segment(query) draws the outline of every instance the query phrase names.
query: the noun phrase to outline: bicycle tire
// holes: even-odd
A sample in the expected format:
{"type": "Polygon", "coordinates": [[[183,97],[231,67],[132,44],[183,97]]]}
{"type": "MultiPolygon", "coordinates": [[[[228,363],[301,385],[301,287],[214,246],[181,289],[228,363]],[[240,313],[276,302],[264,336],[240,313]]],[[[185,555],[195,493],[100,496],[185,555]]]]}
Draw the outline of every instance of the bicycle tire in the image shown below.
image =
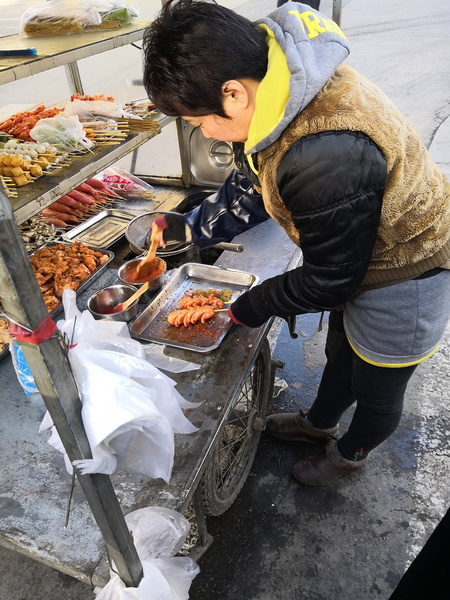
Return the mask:
{"type": "Polygon", "coordinates": [[[251,470],[256,453],[261,433],[261,419],[265,419],[270,404],[273,388],[273,376],[269,343],[265,340],[241,389],[239,396],[221,433],[206,467],[205,472],[200,483],[202,501],[206,515],[217,516],[225,512],[234,502],[241,490],[251,470]]]}

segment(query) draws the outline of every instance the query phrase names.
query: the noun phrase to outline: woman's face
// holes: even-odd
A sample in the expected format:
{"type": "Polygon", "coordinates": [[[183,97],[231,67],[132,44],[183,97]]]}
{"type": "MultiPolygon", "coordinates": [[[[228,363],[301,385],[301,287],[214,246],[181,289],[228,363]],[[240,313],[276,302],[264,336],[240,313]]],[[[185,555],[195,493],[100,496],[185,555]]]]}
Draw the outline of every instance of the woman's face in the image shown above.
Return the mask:
{"type": "Polygon", "coordinates": [[[195,127],[199,126],[205,138],[212,138],[219,141],[230,142],[243,142],[247,141],[250,125],[254,114],[256,93],[259,82],[248,79],[232,80],[225,82],[222,87],[223,103],[223,111],[229,118],[225,118],[214,114],[193,117],[189,116],[182,117],[195,127]]]}
{"type": "Polygon", "coordinates": [[[195,127],[199,127],[206,138],[212,138],[219,141],[230,142],[246,142],[248,135],[248,126],[245,120],[234,118],[226,119],[215,114],[197,117],[181,117],[195,127]]]}

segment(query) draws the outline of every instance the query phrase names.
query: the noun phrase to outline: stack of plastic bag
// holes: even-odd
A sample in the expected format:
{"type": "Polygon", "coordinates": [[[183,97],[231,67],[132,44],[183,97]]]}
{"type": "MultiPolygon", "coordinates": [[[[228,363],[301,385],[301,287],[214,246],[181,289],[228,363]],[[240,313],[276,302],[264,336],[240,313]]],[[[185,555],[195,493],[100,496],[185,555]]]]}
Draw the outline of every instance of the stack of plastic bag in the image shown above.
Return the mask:
{"type": "MultiPolygon", "coordinates": [[[[192,433],[197,430],[185,416],[182,409],[198,406],[185,400],[175,389],[175,383],[146,360],[142,345],[130,337],[126,323],[104,320],[96,321],[88,311],[80,312],[76,305],[76,293],[67,289],[62,296],[66,319],[56,324],[69,343],[69,359],[82,401],[82,419],[92,454],[92,459],[75,461],[74,465],[83,473],[97,473],[112,474],[119,469],[130,468],[153,478],[161,478],[168,483],[172,471],[174,455],[174,433],[192,433]]],[[[65,454],[64,448],[47,412],[39,431],[52,427],[52,435],[48,443],[65,454]]],[[[72,466],[66,454],[65,461],[68,472],[72,474],[72,466]]]]}
{"type": "Polygon", "coordinates": [[[189,522],[180,514],[167,508],[157,507],[149,507],[129,513],[125,518],[128,527],[132,535],[136,549],[142,564],[144,576],[137,588],[127,587],[114,571],[110,572],[111,578],[107,585],[101,590],[96,587],[97,600],[127,600],[132,598],[136,600],[187,600],[189,596],[189,588],[193,579],[200,571],[199,567],[191,558],[174,556],[181,548],[189,531],[189,522]]]}

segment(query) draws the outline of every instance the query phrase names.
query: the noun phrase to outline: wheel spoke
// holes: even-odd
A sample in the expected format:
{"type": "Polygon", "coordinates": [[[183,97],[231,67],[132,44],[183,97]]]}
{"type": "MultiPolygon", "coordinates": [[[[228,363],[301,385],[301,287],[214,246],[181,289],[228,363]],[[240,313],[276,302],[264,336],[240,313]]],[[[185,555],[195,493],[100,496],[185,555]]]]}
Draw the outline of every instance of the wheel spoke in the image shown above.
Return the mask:
{"type": "Polygon", "coordinates": [[[263,347],[243,384],[235,404],[232,409],[215,446],[215,449],[203,478],[203,498],[206,514],[213,515],[222,514],[232,503],[237,496],[245,481],[251,468],[259,439],[260,431],[253,428],[255,418],[263,418],[266,414],[270,398],[271,380],[270,349],[266,341],[263,347]]]}

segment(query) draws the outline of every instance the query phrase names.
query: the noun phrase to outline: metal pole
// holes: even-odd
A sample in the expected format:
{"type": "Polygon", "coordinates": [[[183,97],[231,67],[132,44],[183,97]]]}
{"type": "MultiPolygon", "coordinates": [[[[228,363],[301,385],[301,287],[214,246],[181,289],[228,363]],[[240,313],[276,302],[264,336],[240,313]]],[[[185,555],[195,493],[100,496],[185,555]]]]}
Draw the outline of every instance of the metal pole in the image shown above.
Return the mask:
{"type": "Polygon", "coordinates": [[[190,159],[189,150],[189,139],[186,122],[181,119],[182,118],[177,118],[176,121],[178,140],[180,156],[181,165],[182,169],[182,182],[184,187],[190,187],[191,181],[190,159]]]}
{"type": "Polygon", "coordinates": [[[68,81],[71,94],[75,94],[77,93],[84,94],[83,86],[81,78],[79,71],[77,62],[71,62],[64,65],[66,76],[68,81]]]}
{"type": "MultiPolygon", "coordinates": [[[[19,342],[32,372],[36,383],[70,460],[91,458],[90,449],[81,418],[81,403],[65,349],[58,334],[38,345],[19,342]]],[[[0,186],[0,298],[5,312],[14,321],[33,331],[48,314],[28,256],[26,252],[8,200],[0,186]]],[[[107,547],[109,554],[126,586],[137,587],[143,575],[142,566],[109,477],[105,475],[83,475],[76,473],[79,481],[107,547]]]]}
{"type": "Polygon", "coordinates": [[[332,15],[332,19],[339,27],[341,24],[341,0],[333,0],[332,15]]]}

